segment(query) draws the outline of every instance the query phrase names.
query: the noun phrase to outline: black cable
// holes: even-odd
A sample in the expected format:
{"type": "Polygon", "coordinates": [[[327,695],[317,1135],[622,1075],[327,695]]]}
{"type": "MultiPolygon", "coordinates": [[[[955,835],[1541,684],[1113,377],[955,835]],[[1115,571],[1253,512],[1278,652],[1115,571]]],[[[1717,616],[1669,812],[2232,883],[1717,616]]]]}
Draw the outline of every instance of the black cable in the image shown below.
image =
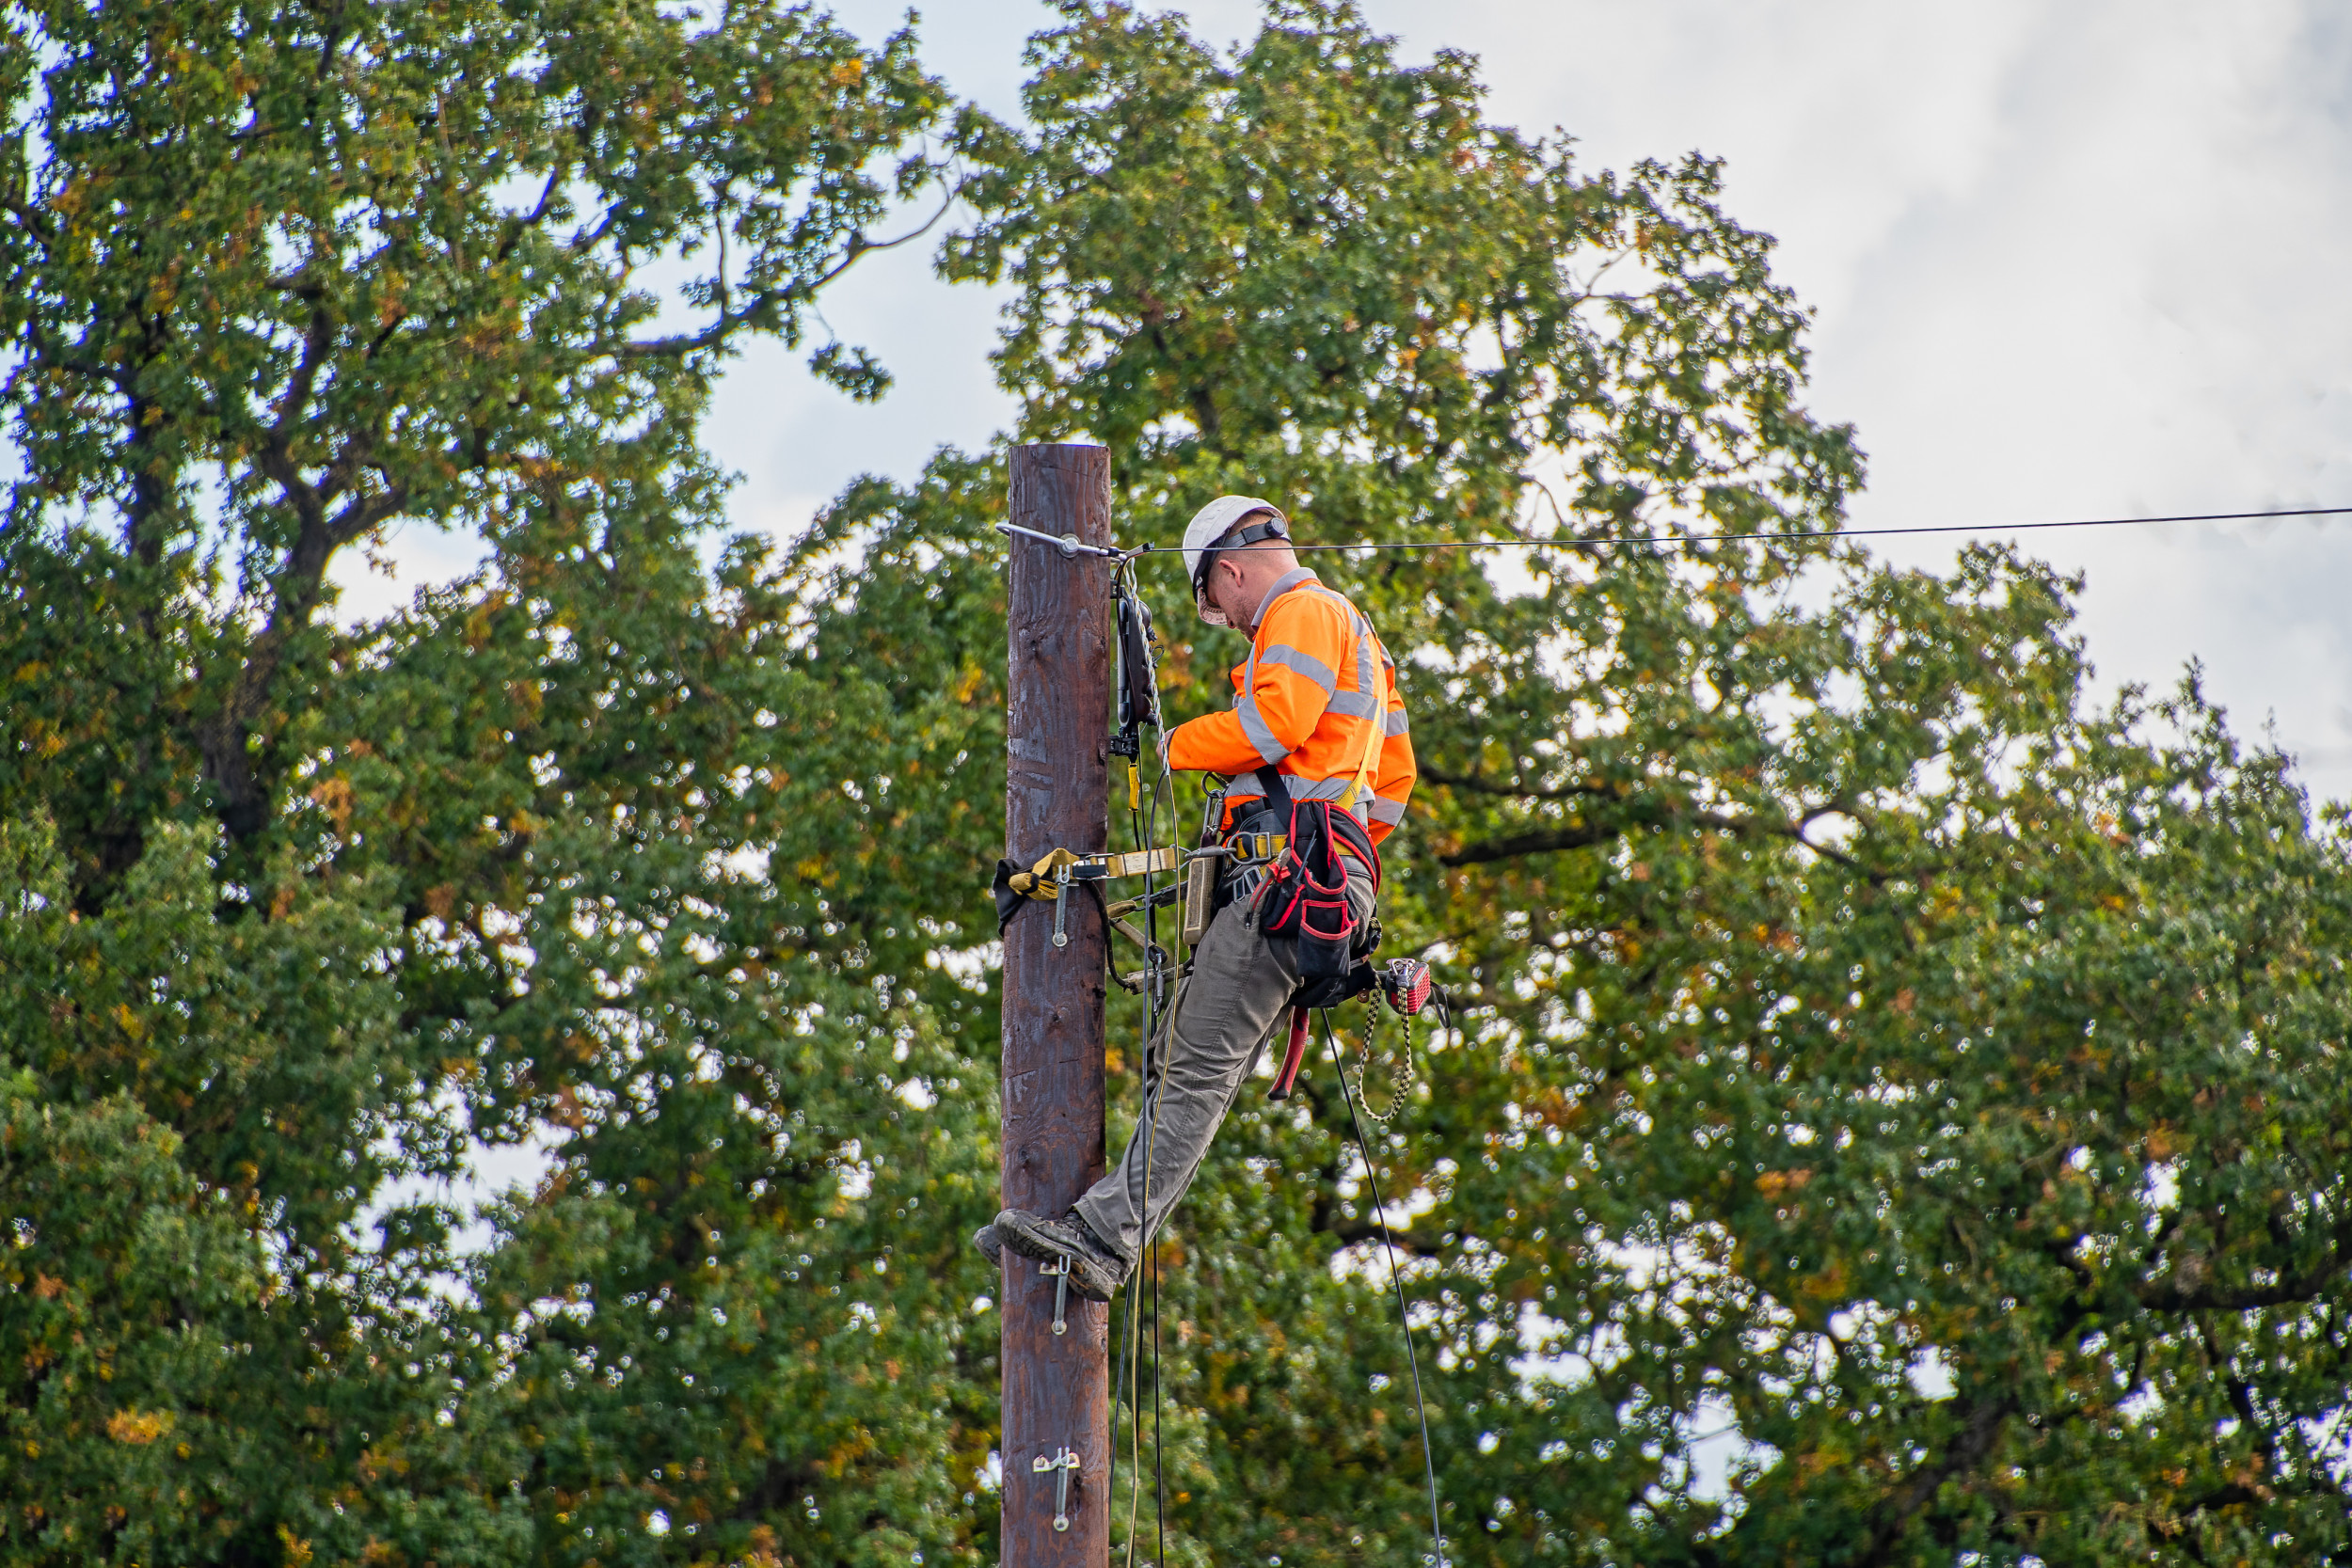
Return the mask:
{"type": "MultiPolygon", "coordinates": [[[[1141,1243],[1147,1256],[1137,1262],[1148,1269],[1152,1317],[1155,1521],[1159,1562],[1165,1563],[1164,1386],[1160,1267],[1149,1212],[1150,1170],[1160,1106],[1153,1091],[1152,1065],[1158,1058],[1160,1088],[1165,1090],[1166,1049],[1161,1039],[1159,973],[1154,874],[1147,870],[1144,880],[1144,1058],[1138,1065],[1142,1094],[1141,1124],[1146,1141],[1146,1214],[1141,1243]]],[[[1173,814],[1172,781],[1163,759],[1150,793],[1149,808],[1140,816],[1130,807],[1131,827],[1140,849],[1151,847],[1163,802],[1173,814]]],[[[1165,727],[1149,632],[1141,640],[1145,678],[1150,689],[1152,729],[1164,736],[1165,727]]],[[[1139,1450],[1141,1427],[1139,1367],[1130,1370],[1129,1354],[1120,1354],[1120,1364],[1127,1376],[1132,1424],[1139,1450]]],[[[1114,576],[1114,591],[1140,610],[1139,587],[1129,561],[1114,576]]],[[[1122,1341],[1139,1362],[1136,1318],[1140,1297],[1130,1294],[1131,1307],[1121,1327],[1122,1341]]],[[[1132,1507],[1127,1555],[1132,1564],[1135,1548],[1132,1507]]],[[[1115,1440],[1112,1477],[1105,1494],[1115,1496],[1115,1440]]],[[[1130,764],[1140,769],[1140,753],[1130,764]]],[[[1168,998],[1171,1017],[1175,996],[1168,998]]]]}
{"type": "MultiPolygon", "coordinates": [[[[1129,1355],[1134,1347],[1133,1309],[1117,1315],[1118,1338],[1113,1348],[1113,1365],[1117,1370],[1112,1387],[1113,1432],[1105,1490],[1106,1507],[1115,1507],[1118,1441],[1116,1410],[1124,1385],[1137,1455],[1140,1448],[1140,1396],[1128,1376],[1129,1355]]],[[[1143,911],[1146,940],[1143,968],[1147,983],[1141,999],[1145,1013],[1143,1035],[1148,1053],[1154,1001],[1151,986],[1150,946],[1154,931],[1155,910],[1151,902],[1152,876],[1148,869],[1144,875],[1145,901],[1143,911]]],[[[1130,809],[1130,828],[1136,848],[1149,847],[1143,835],[1146,824],[1130,809]]],[[[1149,1076],[1139,1062],[1139,1074],[1143,1079],[1148,1115],[1149,1076]]],[[[1115,947],[1110,960],[1116,972],[1115,947]]],[[[1132,1561],[1132,1528],[1129,1557],[1132,1561]]]]}
{"type": "MultiPolygon", "coordinates": [[[[1656,547],[1686,548],[1713,544],[1964,533],[1997,533],[2066,529],[2352,515],[2352,506],[2117,517],[1999,524],[1972,524],[1858,529],[1790,530],[1687,536],[1620,536],[1529,538],[1465,541],[1430,540],[1344,544],[1290,544],[1295,553],[1357,550],[1413,550],[1431,549],[1656,547]]],[[[1150,554],[1175,556],[1178,551],[1163,546],[1147,545],[1130,553],[1130,560],[1150,554]]]]}
{"type": "Polygon", "coordinates": [[[1417,1355],[1411,1334],[1408,1307],[1374,1169],[1361,1121],[1358,1115],[1355,1098],[1346,1084],[1344,1060],[1340,1053],[1327,1007],[1320,1014],[1327,1048],[1340,1082],[1362,1158],[1394,1290],[1400,1307],[1400,1325],[1406,1349],[1420,1426],[1429,1492],[1436,1568],[1447,1568],[1437,1480],[1417,1355]]]}
{"type": "MultiPolygon", "coordinates": [[[[1165,1399],[1162,1368],[1161,1264],[1155,1228],[1150,1226],[1147,1176],[1146,1232],[1143,1239],[1151,1270],[1153,1359],[1153,1423],[1156,1564],[1163,1568],[1167,1562],[1163,1418],[1165,1399]]],[[[1173,825],[1175,804],[1172,781],[1164,755],[1166,725],[1149,624],[1142,639],[1153,718],[1152,728],[1162,740],[1160,768],[1153,784],[1146,824],[1147,832],[1155,834],[1158,813],[1165,798],[1173,825]]],[[[1164,1096],[1168,1048],[1172,1043],[1173,1016],[1179,981],[1171,976],[1168,999],[1168,1020],[1163,1039],[1158,1015],[1157,967],[1147,951],[1147,962],[1154,980],[1150,1013],[1153,1032],[1147,1038],[1147,1067],[1152,1058],[1157,1058],[1160,1090],[1164,1096]]],[[[1146,1085],[1155,1130],[1161,1105],[1146,1085]]],[[[1129,588],[1140,607],[1139,585],[1130,564],[1129,588]]],[[[1155,942],[1156,925],[1147,924],[1147,940],[1155,942]]],[[[1180,866],[1175,875],[1180,879],[1185,874],[1180,866]]],[[[1155,919],[1155,909],[1146,911],[1155,919]]]]}
{"type": "MultiPolygon", "coordinates": [[[[1148,1169],[1153,1151],[1148,1143],[1145,1227],[1141,1242],[1150,1273],[1152,1359],[1156,1561],[1166,1562],[1162,1355],[1160,1278],[1156,1243],[1150,1222],[1148,1169]]],[[[1153,1057],[1165,1054],[1159,1040],[1158,965],[1155,959],[1157,908],[1147,903],[1145,968],[1147,978],[1145,1060],[1138,1065],[1144,1101],[1154,1137],[1161,1106],[1152,1092],[1150,1070],[1153,1057]]],[[[1151,692],[1153,730],[1164,734],[1156,678],[1156,665],[1150,653],[1149,630],[1139,640],[1145,651],[1146,678],[1151,692]]],[[[1166,773],[1164,762],[1159,779],[1155,780],[1146,818],[1144,847],[1152,845],[1166,773]]],[[[1131,563],[1127,569],[1125,590],[1141,612],[1139,590],[1131,563]]],[[[1146,874],[1147,901],[1153,879],[1146,874]]],[[[1130,760],[1139,769],[1140,756],[1130,760]]],[[[1140,1409],[1135,1417],[1139,1433],[1140,1409]]]]}
{"type": "Polygon", "coordinates": [[[1165,1534],[1166,1495],[1164,1468],[1164,1391],[1162,1366],[1161,1272],[1155,1237],[1147,1232],[1151,1278],[1151,1306],[1152,1337],[1153,1419],[1156,1563],[1165,1568],[1167,1554],[1165,1534]]]}

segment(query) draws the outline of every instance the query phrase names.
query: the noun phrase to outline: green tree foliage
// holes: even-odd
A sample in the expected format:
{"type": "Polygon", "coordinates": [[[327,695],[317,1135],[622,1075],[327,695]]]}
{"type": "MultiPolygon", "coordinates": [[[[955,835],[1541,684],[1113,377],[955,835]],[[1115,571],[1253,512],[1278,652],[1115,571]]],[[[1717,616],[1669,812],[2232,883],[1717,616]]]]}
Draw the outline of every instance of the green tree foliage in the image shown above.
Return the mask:
{"type": "MultiPolygon", "coordinates": [[[[918,143],[948,112],[904,35],[873,51],[806,11],[746,3],[682,22],[654,4],[10,7],[0,58],[8,116],[0,221],[17,483],[6,527],[8,728],[0,811],[9,822],[0,1208],[13,1232],[0,1261],[0,1556],[12,1562],[889,1560],[958,1540],[976,1455],[952,1451],[982,1374],[957,1362],[976,1269],[946,1234],[898,1216],[985,1201],[989,1093],[952,1094],[955,1026],[898,981],[920,940],[875,948],[843,885],[845,822],[890,804],[839,794],[894,755],[870,690],[795,661],[799,599],[748,547],[707,552],[724,490],[694,442],[712,376],[747,332],[798,338],[822,284],[873,244],[893,202],[936,178],[918,143]],[[336,620],[329,569],[399,523],[469,532],[489,553],[477,577],[372,626],[336,620]],[[553,1169],[467,1244],[451,1188],[471,1148],[540,1144],[553,1169]],[[897,1091],[918,1073],[946,1097],[922,1119],[897,1091]]],[[[828,344],[818,365],[862,392],[878,385],[857,353],[828,344]]]]}
{"type": "MultiPolygon", "coordinates": [[[[693,438],[711,376],[743,332],[794,335],[948,112],[903,38],[871,54],[806,14],[731,6],[689,25],[642,7],[198,8],[11,10],[11,167],[0,198],[20,483],[8,523],[0,1069],[0,1555],[12,1561],[899,1562],[993,1559],[993,1325],[963,1233],[993,1206],[994,1025],[983,877],[1002,832],[1001,462],[945,452],[915,484],[861,483],[791,547],[708,544],[724,491],[693,438]],[[333,620],[327,563],[403,518],[479,534],[483,571],[372,626],[333,620]],[[549,1174],[466,1230],[449,1184],[482,1146],[543,1148],[549,1174]],[[666,307],[636,277],[682,257],[691,282],[666,307]]],[[[972,214],[942,266],[1014,290],[998,366],[1030,439],[1084,432],[1114,447],[1122,536],[1164,540],[1221,488],[1280,496],[1316,541],[1516,539],[1533,548],[1317,557],[1375,617],[1404,669],[1424,782],[1390,855],[1389,947],[1435,958],[1461,1013],[1375,1155],[1407,1260],[1454,1557],[1464,1563],[2319,1561],[2352,1552],[2337,1470],[2347,1267],[2344,849],[2270,754],[2243,754],[2191,684],[2167,705],[2095,705],[2061,579],[2003,550],[1972,551],[1948,578],[1885,570],[1833,536],[1862,460],[1802,406],[1804,317],[1699,158],[1608,174],[1483,119],[1471,61],[1406,68],[1346,5],[1284,0],[1232,58],[1166,19],[1073,0],[1032,49],[1025,130],[956,119],[972,214]]],[[[1163,1249],[1171,1558],[1300,1564],[1418,1560],[1419,1449],[1374,1214],[1328,1065],[1283,1107],[1248,1094],[1163,1249]]],[[[1148,561],[1179,715],[1219,702],[1232,637],[1196,627],[1175,570],[1148,561]]],[[[832,344],[818,367],[869,393],[880,372],[832,344]]],[[[1117,1139],[1139,1085],[1120,1049],[1117,1139]]]]}
{"type": "MultiPolygon", "coordinates": [[[[1804,312],[1768,272],[1770,242],[1726,219],[1707,161],[1586,172],[1568,148],[1485,124],[1469,60],[1406,70],[1343,5],[1276,4],[1254,44],[1225,60],[1168,20],[1076,5],[1032,55],[1028,139],[980,150],[979,221],[949,247],[950,267],[1017,287],[999,365],[1034,437],[1087,430],[1115,450],[1127,531],[1166,540],[1199,498],[1228,487],[1283,497],[1314,540],[1538,538],[1494,566],[1445,552],[1317,558],[1371,612],[1403,662],[1425,782],[1391,858],[1391,942],[1438,958],[1467,1015],[1380,1156],[1384,1190],[1412,1196],[1412,1288],[1440,1363],[1433,1390],[1449,1527],[1463,1560],[1607,1562],[2316,1560],[2348,1541],[2332,1435],[2345,1391],[2343,1106],[2331,1087],[2344,858],[2271,757],[2242,759],[2193,687],[2160,710],[2095,708],[2059,579],[2003,551],[1973,551],[1948,579],[1891,571],[1828,539],[1862,470],[1850,436],[1803,412],[1804,312]]],[[[1183,1438],[1174,1521],[1200,1560],[1394,1560],[1412,1551],[1417,1456],[1369,1225],[1327,1069],[1305,1113],[1246,1102],[1170,1248],[1183,1438]]],[[[1168,580],[1181,713],[1218,701],[1231,638],[1197,632],[1168,580]]]]}

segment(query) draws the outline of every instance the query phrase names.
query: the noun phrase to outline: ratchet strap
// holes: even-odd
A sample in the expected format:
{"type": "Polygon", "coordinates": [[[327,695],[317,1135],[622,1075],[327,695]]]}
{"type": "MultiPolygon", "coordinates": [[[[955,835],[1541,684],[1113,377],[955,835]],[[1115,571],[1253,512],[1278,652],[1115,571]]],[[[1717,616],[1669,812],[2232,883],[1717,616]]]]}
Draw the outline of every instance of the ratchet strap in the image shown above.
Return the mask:
{"type": "MultiPolygon", "coordinates": [[[[1001,932],[1026,901],[1056,903],[1065,883],[1097,883],[1114,878],[1180,871],[1186,858],[1182,848],[1168,847],[1123,853],[1081,854],[1062,847],[1052,850],[1025,871],[1009,860],[998,861],[993,886],[1001,932]]],[[[1222,846],[1235,863],[1266,862],[1282,855],[1288,845],[1287,835],[1276,832],[1228,834],[1222,846]]],[[[1113,919],[1143,907],[1139,898],[1110,906],[1105,911],[1113,919]]],[[[1152,899],[1155,905],[1171,901],[1176,895],[1169,889],[1152,899]]]]}
{"type": "Polygon", "coordinates": [[[1083,854],[1057,847],[1024,871],[1006,859],[998,862],[993,887],[1001,931],[1025,901],[1052,902],[1057,900],[1063,885],[1156,872],[1173,872],[1182,865],[1183,851],[1173,847],[1114,854],[1083,854]]]}

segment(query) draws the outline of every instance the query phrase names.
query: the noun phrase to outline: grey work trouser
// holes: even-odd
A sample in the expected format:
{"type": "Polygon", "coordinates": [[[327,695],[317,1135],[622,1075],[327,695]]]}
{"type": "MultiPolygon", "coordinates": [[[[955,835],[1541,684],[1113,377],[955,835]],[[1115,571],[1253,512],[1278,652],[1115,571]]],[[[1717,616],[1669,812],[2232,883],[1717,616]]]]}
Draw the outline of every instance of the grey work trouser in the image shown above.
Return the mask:
{"type": "MultiPolygon", "coordinates": [[[[1300,980],[1295,937],[1265,938],[1257,928],[1248,900],[1238,900],[1217,913],[1198,947],[1168,1033],[1164,1081],[1156,1063],[1146,1062],[1147,1107],[1119,1164],[1079,1199],[1074,1207],[1087,1225],[1129,1268],[1189,1187],[1219,1126],[1247,1081],[1300,980]]],[[[1359,925],[1370,917],[1375,901],[1370,873],[1344,856],[1349,872],[1348,903],[1359,925]]]]}

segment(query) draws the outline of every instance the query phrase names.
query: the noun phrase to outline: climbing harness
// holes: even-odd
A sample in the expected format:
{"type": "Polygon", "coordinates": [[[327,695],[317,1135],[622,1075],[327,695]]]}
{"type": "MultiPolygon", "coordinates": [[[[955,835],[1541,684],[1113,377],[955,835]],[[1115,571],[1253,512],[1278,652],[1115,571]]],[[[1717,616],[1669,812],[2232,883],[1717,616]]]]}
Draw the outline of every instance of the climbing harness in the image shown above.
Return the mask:
{"type": "Polygon", "coordinates": [[[1346,899],[1350,872],[1342,852],[1343,844],[1371,874],[1375,898],[1381,882],[1381,862],[1363,825],[1353,814],[1325,800],[1293,800],[1279,772],[1261,768],[1260,779],[1267,780],[1272,816],[1285,820],[1284,846],[1248,894],[1260,931],[1269,937],[1289,935],[1296,938],[1302,1005],[1315,1006],[1353,974],[1359,930],[1346,899]]]}

